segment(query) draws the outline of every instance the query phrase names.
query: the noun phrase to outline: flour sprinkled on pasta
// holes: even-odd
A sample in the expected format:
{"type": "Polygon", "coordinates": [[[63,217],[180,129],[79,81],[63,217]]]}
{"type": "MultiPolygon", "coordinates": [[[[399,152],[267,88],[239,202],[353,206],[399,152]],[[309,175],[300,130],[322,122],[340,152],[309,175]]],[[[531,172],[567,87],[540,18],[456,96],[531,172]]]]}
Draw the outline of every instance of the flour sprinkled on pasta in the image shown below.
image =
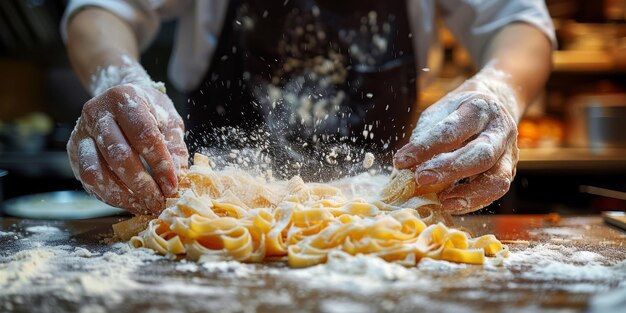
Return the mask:
{"type": "Polygon", "coordinates": [[[486,256],[506,255],[507,249],[491,234],[472,239],[466,232],[446,227],[433,212],[438,204],[436,200],[414,197],[411,189],[407,189],[402,183],[385,189],[383,200],[368,201],[362,198],[347,198],[341,190],[331,184],[305,183],[298,175],[287,181],[270,181],[249,175],[239,170],[229,169],[217,171],[212,168],[210,158],[196,153],[193,165],[180,181],[179,198],[168,199],[168,205],[158,218],[149,222],[147,229],[131,239],[132,246],[151,248],[160,254],[205,262],[232,260],[247,262],[262,262],[269,258],[285,258],[291,267],[306,267],[327,262],[330,253],[341,251],[350,255],[367,254],[412,267],[424,257],[463,263],[483,264],[486,256]]]}

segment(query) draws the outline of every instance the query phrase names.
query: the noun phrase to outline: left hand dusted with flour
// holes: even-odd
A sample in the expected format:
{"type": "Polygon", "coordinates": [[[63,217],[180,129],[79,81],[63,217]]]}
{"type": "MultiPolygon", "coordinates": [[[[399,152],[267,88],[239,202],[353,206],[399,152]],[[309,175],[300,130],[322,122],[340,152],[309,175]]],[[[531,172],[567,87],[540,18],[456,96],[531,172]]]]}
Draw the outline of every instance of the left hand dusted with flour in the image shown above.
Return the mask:
{"type": "Polygon", "coordinates": [[[156,214],[164,208],[165,198],[175,195],[177,191],[177,172],[187,167],[187,152],[183,139],[183,122],[167,96],[155,88],[132,84],[125,84],[110,88],[87,102],[68,143],[67,149],[75,176],[82,182],[85,189],[105,202],[138,214],[156,214]],[[146,161],[151,171],[143,167],[142,158],[146,161]]]}
{"type": "Polygon", "coordinates": [[[398,169],[414,168],[418,193],[437,192],[444,210],[457,215],[477,210],[491,203],[506,193],[515,174],[515,166],[518,160],[517,135],[517,121],[519,117],[517,101],[514,91],[505,82],[505,75],[493,69],[487,69],[424,111],[411,138],[411,142],[399,150],[394,157],[394,164],[398,169]]]}

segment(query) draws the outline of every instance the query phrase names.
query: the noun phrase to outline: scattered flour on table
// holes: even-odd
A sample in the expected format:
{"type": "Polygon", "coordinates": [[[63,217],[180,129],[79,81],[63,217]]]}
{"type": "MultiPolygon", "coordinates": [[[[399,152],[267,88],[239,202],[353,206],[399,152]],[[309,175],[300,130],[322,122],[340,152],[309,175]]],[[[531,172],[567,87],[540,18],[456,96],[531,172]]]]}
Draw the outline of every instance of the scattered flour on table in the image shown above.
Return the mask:
{"type": "Polygon", "coordinates": [[[442,273],[457,272],[458,270],[467,268],[469,265],[461,263],[456,263],[440,260],[436,260],[429,258],[424,258],[419,261],[417,268],[421,270],[434,272],[438,273],[442,273]]]}
{"type": "Polygon", "coordinates": [[[96,304],[86,304],[82,306],[81,307],[79,313],[106,313],[107,311],[108,310],[104,307],[100,305],[96,304]]]}
{"type": "Polygon", "coordinates": [[[58,228],[51,226],[43,225],[39,225],[41,226],[35,226],[27,227],[25,230],[32,233],[52,233],[58,232],[62,231],[58,228]]]}
{"type": "Polygon", "coordinates": [[[236,261],[220,261],[218,262],[206,262],[202,264],[203,268],[210,273],[223,274],[234,277],[245,277],[253,274],[255,270],[253,265],[246,264],[236,261]]]}
{"type": "Polygon", "coordinates": [[[361,303],[355,302],[351,300],[345,299],[330,299],[328,300],[324,300],[321,304],[321,311],[325,313],[340,313],[344,312],[361,313],[365,313],[376,312],[371,306],[361,303]]]}
{"type": "Polygon", "coordinates": [[[95,254],[90,251],[84,248],[80,247],[76,247],[74,250],[73,255],[79,257],[88,258],[93,256],[95,254]]]}
{"type": "Polygon", "coordinates": [[[124,291],[140,288],[141,284],[132,279],[131,273],[140,266],[162,258],[149,249],[132,249],[125,243],[116,244],[110,247],[110,251],[99,256],[84,248],[65,245],[61,246],[46,246],[41,243],[35,243],[14,254],[0,256],[0,298],[5,305],[3,309],[9,309],[13,306],[8,299],[15,299],[31,295],[49,295],[70,301],[78,301],[84,297],[97,297],[106,298],[108,303],[115,304],[122,301],[124,291]]]}
{"type": "Polygon", "coordinates": [[[581,231],[576,229],[574,229],[567,227],[555,227],[551,228],[547,228],[539,229],[532,231],[531,232],[531,233],[535,234],[542,233],[540,234],[545,234],[553,236],[564,237],[579,236],[581,235],[581,231]]]}
{"type": "MultiPolygon", "coordinates": [[[[14,292],[25,291],[30,287],[32,281],[42,273],[48,272],[52,260],[56,255],[55,250],[48,248],[36,248],[31,250],[21,251],[12,256],[7,260],[0,258],[0,283],[0,289],[5,294],[14,292]]],[[[49,272],[46,276],[52,275],[49,272]]]]}
{"type": "Polygon", "coordinates": [[[31,234],[22,238],[22,240],[31,242],[35,243],[56,240],[65,240],[70,236],[67,232],[60,229],[56,227],[47,225],[40,225],[34,226],[27,227],[23,230],[31,234]]]}
{"type": "Polygon", "coordinates": [[[551,288],[573,292],[593,292],[606,291],[611,285],[616,286],[626,281],[626,259],[618,260],[610,260],[595,252],[580,250],[574,247],[546,243],[533,246],[523,250],[511,252],[509,257],[504,260],[504,265],[507,269],[519,271],[520,277],[529,280],[549,283],[551,288]]]}
{"type": "Polygon", "coordinates": [[[619,313],[624,312],[624,308],[626,308],[626,283],[622,283],[621,288],[614,290],[610,292],[598,295],[592,298],[588,310],[589,313],[619,313]]]}
{"type": "Polygon", "coordinates": [[[311,287],[335,288],[346,291],[359,292],[367,292],[386,287],[390,282],[401,281],[410,281],[417,278],[416,272],[409,269],[401,265],[387,262],[382,259],[375,256],[358,254],[360,255],[353,256],[341,251],[331,251],[328,256],[327,263],[303,269],[295,269],[287,272],[288,278],[291,278],[306,282],[311,287]]]}
{"type": "MultiPolygon", "coordinates": [[[[352,256],[342,252],[330,252],[327,263],[303,269],[298,269],[287,272],[287,278],[296,279],[313,288],[332,288],[357,293],[365,293],[383,291],[388,288],[396,288],[428,286],[432,289],[444,288],[450,283],[441,277],[450,277],[460,271],[470,270],[471,275],[454,281],[456,287],[464,286],[471,289],[485,280],[500,280],[507,283],[517,279],[538,282],[540,284],[523,285],[509,284],[511,288],[547,288],[572,292],[594,293],[606,291],[621,284],[626,284],[626,260],[613,260],[591,251],[586,251],[571,247],[552,244],[540,244],[510,252],[509,257],[504,259],[501,265],[493,265],[488,262],[481,266],[455,263],[427,258],[423,258],[415,268],[407,268],[395,263],[389,263],[375,256],[362,255],[352,256]]],[[[474,290],[483,293],[482,297],[489,297],[490,291],[474,290]]]]}
{"type": "Polygon", "coordinates": [[[182,272],[186,272],[193,273],[198,272],[199,268],[199,266],[195,263],[190,262],[186,261],[182,261],[175,266],[176,270],[182,272]]]}
{"type": "Polygon", "coordinates": [[[177,281],[173,281],[162,284],[155,285],[151,287],[151,290],[170,295],[178,295],[182,294],[187,295],[218,296],[226,294],[235,294],[236,292],[235,288],[231,287],[215,286],[208,286],[204,285],[192,284],[185,282],[177,281]]]}

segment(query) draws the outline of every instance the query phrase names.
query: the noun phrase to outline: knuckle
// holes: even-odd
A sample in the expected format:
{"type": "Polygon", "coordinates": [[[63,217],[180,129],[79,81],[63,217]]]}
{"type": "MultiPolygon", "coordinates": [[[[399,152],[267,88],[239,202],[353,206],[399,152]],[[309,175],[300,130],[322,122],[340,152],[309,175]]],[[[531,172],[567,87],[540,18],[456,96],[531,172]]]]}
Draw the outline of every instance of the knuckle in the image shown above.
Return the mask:
{"type": "Polygon", "coordinates": [[[486,112],[491,111],[490,105],[489,102],[489,97],[485,95],[478,95],[473,97],[472,97],[466,102],[469,106],[471,108],[477,111],[478,112],[486,112]]]}
{"type": "Polygon", "coordinates": [[[116,86],[108,90],[103,96],[107,99],[109,103],[115,104],[114,108],[117,110],[124,108],[126,110],[134,110],[145,111],[147,110],[144,98],[139,95],[137,91],[136,87],[131,84],[124,84],[122,85],[116,86]]]}
{"type": "Polygon", "coordinates": [[[81,160],[80,162],[79,160],[79,171],[81,180],[91,182],[96,181],[100,173],[99,172],[95,165],[88,165],[83,161],[85,160],[81,160]]]}
{"type": "Polygon", "coordinates": [[[92,98],[84,104],[83,109],[82,111],[83,115],[90,116],[94,116],[99,109],[100,104],[99,103],[96,98],[92,98]]]}
{"type": "Polygon", "coordinates": [[[184,142],[184,133],[179,129],[169,133],[166,139],[166,143],[168,148],[171,149],[185,149],[186,151],[186,146],[184,142]]]}
{"type": "Polygon", "coordinates": [[[159,130],[153,125],[152,125],[145,127],[137,136],[139,140],[143,143],[152,142],[162,142],[163,136],[159,130]]]}
{"type": "MultiPolygon", "coordinates": [[[[455,122],[457,121],[446,120],[441,123],[438,136],[440,136],[442,142],[452,142],[456,140],[460,136],[460,132],[459,125],[455,122]]],[[[421,148],[424,149],[424,147],[421,148]]]]}
{"type": "Polygon", "coordinates": [[[78,177],[82,184],[93,190],[95,190],[95,185],[96,187],[99,183],[98,176],[99,174],[94,170],[88,167],[87,168],[83,167],[79,167],[78,172],[78,177]]]}
{"type": "Polygon", "coordinates": [[[121,143],[116,143],[109,145],[107,148],[107,152],[108,152],[110,156],[112,156],[114,160],[125,160],[129,159],[132,155],[132,150],[128,145],[121,143]]]}
{"type": "Polygon", "coordinates": [[[419,137],[412,142],[406,145],[400,150],[398,151],[397,155],[406,157],[410,158],[414,158],[425,153],[430,150],[431,146],[430,142],[426,141],[419,137]]]}
{"type": "Polygon", "coordinates": [[[472,97],[464,102],[465,109],[467,109],[469,115],[473,117],[475,121],[482,124],[486,123],[493,118],[494,112],[494,106],[493,101],[490,100],[488,96],[478,95],[472,97]]]}
{"type": "Polygon", "coordinates": [[[491,188],[492,186],[492,192],[487,196],[494,199],[491,200],[496,200],[508,192],[512,181],[512,177],[508,174],[504,174],[502,175],[492,176],[490,180],[491,188]]]}
{"type": "Polygon", "coordinates": [[[122,84],[124,85],[120,85],[110,88],[103,93],[103,96],[112,100],[122,100],[127,94],[131,95],[135,94],[133,88],[127,84],[122,84]]]}
{"type": "Polygon", "coordinates": [[[479,142],[475,145],[473,153],[478,163],[482,164],[486,164],[490,163],[494,161],[496,156],[496,151],[495,147],[491,144],[486,142],[479,142]]]}
{"type": "Polygon", "coordinates": [[[510,187],[511,183],[511,179],[507,177],[500,177],[502,178],[496,180],[496,186],[497,188],[496,193],[498,194],[498,198],[503,195],[507,193],[510,187]]]}

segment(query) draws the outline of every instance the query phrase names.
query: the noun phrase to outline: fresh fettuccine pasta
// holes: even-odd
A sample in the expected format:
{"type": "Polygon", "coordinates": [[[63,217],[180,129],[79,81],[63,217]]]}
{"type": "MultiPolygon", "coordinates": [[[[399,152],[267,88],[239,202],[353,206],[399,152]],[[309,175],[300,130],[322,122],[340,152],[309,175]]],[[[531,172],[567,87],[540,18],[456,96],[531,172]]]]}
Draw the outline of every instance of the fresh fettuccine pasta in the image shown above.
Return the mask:
{"type": "Polygon", "coordinates": [[[209,158],[203,155],[195,155],[193,165],[181,180],[178,198],[168,199],[167,207],[158,218],[151,220],[146,229],[130,240],[134,246],[153,249],[161,254],[202,261],[221,260],[236,260],[244,262],[256,262],[285,257],[291,267],[306,267],[325,262],[330,251],[340,250],[350,254],[373,254],[386,260],[412,266],[425,257],[463,263],[482,264],[487,256],[493,256],[507,250],[492,234],[471,239],[466,232],[450,228],[438,222],[433,210],[437,205],[436,199],[414,198],[404,185],[386,188],[378,201],[369,201],[359,198],[347,198],[339,188],[327,184],[305,183],[297,176],[288,181],[269,181],[251,176],[237,170],[214,171],[209,165],[209,158]]]}

